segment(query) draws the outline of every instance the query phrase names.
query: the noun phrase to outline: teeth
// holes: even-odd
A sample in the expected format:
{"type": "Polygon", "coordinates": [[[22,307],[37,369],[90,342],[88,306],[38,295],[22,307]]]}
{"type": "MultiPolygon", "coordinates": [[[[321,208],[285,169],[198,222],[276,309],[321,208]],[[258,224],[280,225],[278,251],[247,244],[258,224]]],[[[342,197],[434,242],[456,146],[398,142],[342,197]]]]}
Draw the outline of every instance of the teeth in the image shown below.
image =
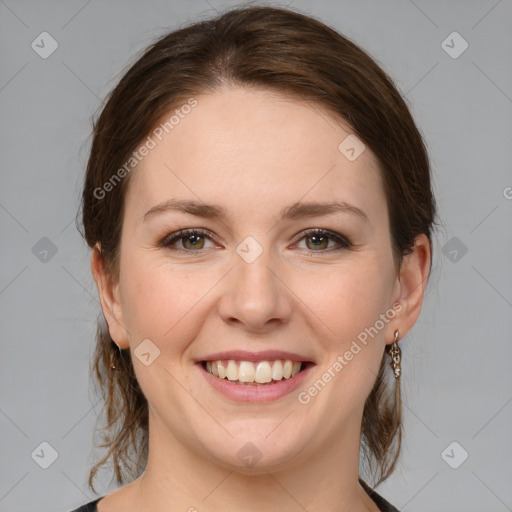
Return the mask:
{"type": "Polygon", "coordinates": [[[277,360],[273,362],[266,361],[262,361],[255,363],[248,361],[238,361],[233,360],[225,361],[217,360],[219,361],[206,361],[206,370],[210,373],[222,379],[226,378],[230,381],[237,381],[240,383],[253,383],[264,384],[284,379],[288,379],[298,374],[302,367],[302,363],[289,360],[277,360]]]}
{"type": "Polygon", "coordinates": [[[287,379],[291,377],[293,366],[292,362],[290,360],[286,360],[283,366],[283,378],[287,379]]]}
{"type": "Polygon", "coordinates": [[[283,366],[280,360],[274,362],[272,376],[274,380],[278,381],[282,379],[283,377],[283,366]]]}
{"type": "Polygon", "coordinates": [[[272,370],[269,362],[263,361],[257,364],[255,375],[255,382],[260,383],[267,383],[272,381],[272,370]]]}
{"type": "Polygon", "coordinates": [[[228,365],[226,371],[226,375],[227,379],[231,381],[238,380],[239,370],[238,372],[238,367],[235,361],[233,360],[229,360],[228,365]]]}
{"type": "Polygon", "coordinates": [[[251,362],[243,361],[239,364],[238,375],[238,380],[241,382],[254,382],[255,378],[255,371],[254,366],[251,362]]]}
{"type": "Polygon", "coordinates": [[[218,361],[213,363],[217,368],[218,377],[222,379],[224,379],[226,376],[226,371],[221,361],[218,361]]]}

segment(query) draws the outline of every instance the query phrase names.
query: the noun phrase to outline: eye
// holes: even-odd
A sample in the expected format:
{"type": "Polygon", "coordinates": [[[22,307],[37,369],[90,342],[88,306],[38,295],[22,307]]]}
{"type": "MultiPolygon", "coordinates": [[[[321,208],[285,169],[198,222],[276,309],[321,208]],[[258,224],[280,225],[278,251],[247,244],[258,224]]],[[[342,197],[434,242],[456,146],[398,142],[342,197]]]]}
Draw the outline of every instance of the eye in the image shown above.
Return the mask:
{"type": "Polygon", "coordinates": [[[203,229],[185,229],[171,234],[162,241],[162,245],[172,250],[182,250],[190,252],[197,252],[205,248],[205,242],[212,239],[209,232],[203,229]],[[175,247],[176,243],[181,243],[181,247],[175,247]]]}
{"type": "MultiPolygon", "coordinates": [[[[192,228],[178,231],[167,236],[161,243],[162,246],[171,250],[179,251],[183,251],[191,253],[200,251],[208,248],[205,243],[214,239],[208,230],[200,228],[192,228]]],[[[346,238],[339,234],[323,229],[315,228],[304,231],[299,240],[306,240],[306,250],[310,253],[320,253],[331,252],[346,249],[353,246],[346,238]],[[334,247],[329,243],[334,241],[334,247]]]]}
{"type": "Polygon", "coordinates": [[[344,237],[336,233],[327,230],[315,228],[307,230],[302,234],[301,240],[305,240],[306,244],[306,248],[310,253],[317,252],[330,252],[349,248],[352,244],[344,237]],[[329,246],[330,241],[335,241],[335,247],[329,246]],[[336,248],[336,244],[339,246],[336,248]]]}

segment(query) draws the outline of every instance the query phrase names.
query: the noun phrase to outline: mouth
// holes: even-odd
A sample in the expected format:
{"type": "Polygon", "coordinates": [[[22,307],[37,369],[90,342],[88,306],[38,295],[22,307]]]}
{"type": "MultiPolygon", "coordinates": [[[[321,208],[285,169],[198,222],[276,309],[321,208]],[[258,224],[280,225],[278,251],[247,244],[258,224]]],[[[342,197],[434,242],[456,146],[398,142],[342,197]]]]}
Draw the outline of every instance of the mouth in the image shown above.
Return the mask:
{"type": "Polygon", "coordinates": [[[314,365],[314,363],[307,361],[295,361],[288,359],[281,359],[254,361],[227,359],[219,359],[215,360],[204,360],[199,363],[206,372],[220,380],[224,380],[236,385],[256,387],[277,385],[275,384],[293,379],[298,375],[314,365]]]}

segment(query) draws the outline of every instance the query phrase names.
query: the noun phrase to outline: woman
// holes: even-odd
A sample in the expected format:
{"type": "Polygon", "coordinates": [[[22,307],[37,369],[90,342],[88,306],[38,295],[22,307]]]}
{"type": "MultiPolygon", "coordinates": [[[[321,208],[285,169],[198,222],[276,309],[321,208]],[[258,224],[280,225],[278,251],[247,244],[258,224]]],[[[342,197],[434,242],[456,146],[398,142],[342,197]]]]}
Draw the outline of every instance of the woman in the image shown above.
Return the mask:
{"type": "Polygon", "coordinates": [[[320,22],[288,10],[264,7],[231,10],[216,18],[172,32],[150,47],[125,75],[111,94],[96,123],[83,194],[83,233],[92,251],[92,267],[107,327],[99,327],[94,370],[106,402],[106,454],[90,472],[90,487],[98,468],[111,459],[120,488],[78,510],[103,512],[248,510],[389,511],[397,510],[368,486],[362,474],[380,483],[392,473],[399,455],[401,435],[401,341],[418,319],[431,266],[431,231],[435,217],[428,159],[422,138],[402,98],[384,71],[360,48],[320,22]]]}

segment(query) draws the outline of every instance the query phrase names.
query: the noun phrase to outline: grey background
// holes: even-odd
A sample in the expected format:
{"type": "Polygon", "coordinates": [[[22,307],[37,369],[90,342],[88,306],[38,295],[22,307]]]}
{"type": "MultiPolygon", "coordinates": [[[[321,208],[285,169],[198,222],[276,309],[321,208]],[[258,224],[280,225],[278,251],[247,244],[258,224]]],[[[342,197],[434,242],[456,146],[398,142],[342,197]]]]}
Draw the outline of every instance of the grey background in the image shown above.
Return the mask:
{"type": "MultiPolygon", "coordinates": [[[[500,512],[512,509],[512,343],[512,226],[512,157],[512,2],[508,0],[454,1],[382,0],[294,2],[290,6],[326,21],[369,51],[393,77],[408,101],[428,144],[443,227],[436,236],[434,270],[420,320],[403,342],[406,436],[401,464],[395,474],[377,489],[402,511],[500,512]],[[455,30],[470,46],[457,58],[450,57],[441,44],[455,30]],[[456,470],[449,466],[461,463],[464,449],[470,455],[456,470]],[[444,451],[454,440],[459,444],[444,451]]],[[[92,457],[91,437],[99,405],[88,385],[88,371],[99,307],[89,267],[89,252],[73,225],[87,154],[92,115],[125,68],[155,37],[181,24],[210,15],[235,3],[213,0],[175,1],[77,0],[62,2],[0,0],[0,224],[1,228],[0,311],[1,346],[0,369],[0,512],[67,511],[93,498],[85,483],[92,457]],[[45,30],[58,42],[58,49],[45,60],[30,47],[33,40],[45,30]],[[42,469],[30,455],[45,440],[59,453],[49,469],[42,469]]],[[[101,495],[113,488],[106,473],[98,486],[101,495]]],[[[452,52],[462,48],[460,39],[446,40],[452,52]]]]}

